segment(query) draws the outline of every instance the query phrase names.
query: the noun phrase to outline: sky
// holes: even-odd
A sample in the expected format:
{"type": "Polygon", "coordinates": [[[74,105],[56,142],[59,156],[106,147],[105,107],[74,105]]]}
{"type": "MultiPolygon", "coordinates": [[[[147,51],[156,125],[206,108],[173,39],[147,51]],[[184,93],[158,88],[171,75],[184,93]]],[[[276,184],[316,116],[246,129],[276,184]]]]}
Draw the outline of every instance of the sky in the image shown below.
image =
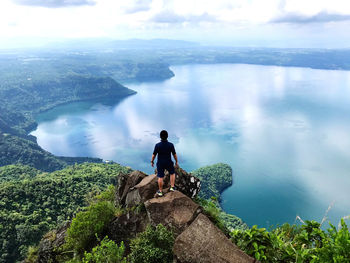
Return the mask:
{"type": "Polygon", "coordinates": [[[134,38],[148,39],[159,38],[188,40],[198,42],[204,45],[218,45],[260,47],[301,47],[324,48],[350,48],[350,0],[345,0],[0,0],[0,48],[27,46],[35,46],[64,39],[89,38],[127,39],[134,38]]]}

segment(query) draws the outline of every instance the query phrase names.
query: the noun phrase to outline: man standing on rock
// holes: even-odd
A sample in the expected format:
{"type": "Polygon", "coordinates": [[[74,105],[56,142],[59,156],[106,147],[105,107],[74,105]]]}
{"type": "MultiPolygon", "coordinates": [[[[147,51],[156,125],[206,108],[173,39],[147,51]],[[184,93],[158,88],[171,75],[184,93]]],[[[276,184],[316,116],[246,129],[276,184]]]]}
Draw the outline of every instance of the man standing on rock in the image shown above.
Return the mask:
{"type": "Polygon", "coordinates": [[[174,164],[171,158],[171,154],[172,154],[176,162],[175,166],[178,167],[178,161],[175,149],[173,144],[167,140],[168,136],[168,132],[166,130],[162,130],[160,133],[161,142],[157,143],[155,146],[152,157],[151,162],[152,167],[154,167],[154,160],[158,153],[157,166],[157,173],[159,190],[157,192],[157,196],[163,196],[163,185],[164,171],[165,169],[169,172],[170,176],[170,185],[171,183],[170,191],[175,191],[175,173],[174,164]]]}

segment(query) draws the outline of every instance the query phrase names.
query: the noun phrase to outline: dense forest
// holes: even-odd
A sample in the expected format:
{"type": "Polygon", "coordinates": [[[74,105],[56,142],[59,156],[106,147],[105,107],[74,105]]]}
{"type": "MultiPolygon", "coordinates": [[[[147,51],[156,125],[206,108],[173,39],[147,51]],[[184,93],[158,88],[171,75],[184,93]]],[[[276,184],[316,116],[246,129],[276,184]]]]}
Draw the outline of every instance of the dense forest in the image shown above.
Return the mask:
{"type": "Polygon", "coordinates": [[[192,172],[192,174],[200,179],[203,187],[200,192],[199,197],[206,199],[213,197],[219,198],[222,191],[227,188],[233,184],[232,168],[228,164],[219,163],[213,165],[202,167],[192,172]]]}
{"type": "MultiPolygon", "coordinates": [[[[97,77],[80,75],[75,73],[66,74],[61,76],[42,69],[37,71],[32,65],[24,66],[17,65],[11,68],[11,64],[7,69],[3,63],[1,70],[3,71],[0,80],[0,102],[1,106],[0,125],[0,166],[17,163],[27,164],[39,169],[46,171],[52,171],[63,168],[70,163],[87,161],[98,162],[103,161],[97,158],[71,158],[70,160],[54,156],[50,153],[42,149],[37,143],[36,138],[26,134],[36,126],[34,118],[35,114],[51,108],[57,105],[73,101],[108,98],[116,100],[135,93],[134,91],[128,89],[109,77],[97,77]]],[[[45,65],[40,65],[40,67],[45,67],[45,65]]]]}
{"type": "Polygon", "coordinates": [[[58,171],[50,173],[43,172],[31,167],[22,165],[12,165],[0,167],[0,262],[14,262],[18,259],[23,258],[27,252],[28,246],[37,244],[43,234],[60,224],[72,218],[75,213],[81,208],[89,204],[89,198],[106,189],[107,185],[115,185],[117,180],[118,174],[128,172],[132,169],[115,164],[92,164],[86,163],[84,164],[74,165],[58,171]]]}

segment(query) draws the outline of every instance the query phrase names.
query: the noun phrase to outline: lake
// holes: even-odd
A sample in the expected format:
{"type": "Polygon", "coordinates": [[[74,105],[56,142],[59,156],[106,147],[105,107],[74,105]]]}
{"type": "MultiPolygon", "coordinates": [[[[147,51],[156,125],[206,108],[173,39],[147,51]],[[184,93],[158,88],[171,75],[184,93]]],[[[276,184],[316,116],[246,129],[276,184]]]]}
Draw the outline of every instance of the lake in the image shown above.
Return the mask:
{"type": "Polygon", "coordinates": [[[350,215],[350,71],[319,70],[303,68],[234,64],[216,64],[212,65],[188,65],[171,67],[176,77],[163,82],[132,84],[125,85],[139,93],[121,100],[98,102],[79,102],[60,106],[37,116],[38,128],[30,134],[36,135],[40,146],[56,155],[100,157],[150,173],[154,170],[150,165],[152,151],[162,129],[168,130],[170,139],[175,145],[179,158],[180,166],[188,171],[207,165],[222,162],[230,164],[233,168],[234,184],[222,194],[222,205],[225,211],[240,217],[251,226],[255,224],[263,228],[286,222],[294,223],[297,215],[304,220],[321,220],[330,205],[328,218],[336,225],[343,216],[350,215]]]}

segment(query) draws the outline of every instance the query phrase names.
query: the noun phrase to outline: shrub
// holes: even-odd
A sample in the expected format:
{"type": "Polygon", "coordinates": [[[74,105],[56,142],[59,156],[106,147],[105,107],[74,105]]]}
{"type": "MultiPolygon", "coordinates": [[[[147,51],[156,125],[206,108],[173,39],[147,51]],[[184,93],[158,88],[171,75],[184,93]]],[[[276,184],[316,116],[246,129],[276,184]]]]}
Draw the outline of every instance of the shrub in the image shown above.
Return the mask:
{"type": "Polygon", "coordinates": [[[338,231],[334,226],[330,224],[330,228],[328,230],[328,238],[323,242],[323,246],[318,249],[316,254],[314,258],[316,262],[333,262],[337,263],[346,262],[350,262],[350,233],[345,221],[341,218],[341,226],[338,231]]]}
{"type": "Polygon", "coordinates": [[[231,232],[232,239],[240,248],[248,254],[263,262],[279,262],[283,263],[292,262],[302,263],[306,262],[315,263],[327,263],[325,262],[343,263],[350,262],[350,236],[349,229],[342,218],[341,225],[338,231],[332,224],[327,232],[322,230],[320,224],[315,221],[305,221],[304,225],[300,226],[285,224],[268,232],[265,228],[258,229],[256,225],[247,230],[235,230],[231,232]]]}
{"type": "Polygon", "coordinates": [[[271,243],[269,235],[265,228],[258,229],[256,225],[251,228],[244,231],[240,230],[236,230],[232,231],[232,241],[239,247],[249,255],[253,256],[258,260],[262,261],[267,259],[266,254],[267,247],[271,247],[271,243]]]}
{"type": "Polygon", "coordinates": [[[27,263],[33,263],[37,262],[38,256],[38,247],[36,246],[29,246],[28,249],[27,257],[25,261],[27,263]]]}
{"type": "Polygon", "coordinates": [[[112,202],[106,201],[100,201],[88,207],[86,211],[81,212],[77,213],[76,217],[72,221],[71,225],[67,231],[65,249],[72,249],[79,254],[82,255],[85,249],[89,247],[90,244],[96,241],[95,234],[99,235],[102,233],[106,226],[115,215],[115,208],[112,202]]]}
{"type": "Polygon", "coordinates": [[[166,229],[167,228],[160,224],[155,228],[149,225],[145,231],[141,233],[134,239],[131,242],[130,249],[131,247],[131,252],[129,256],[130,261],[134,263],[165,263],[172,262],[173,258],[172,248],[174,244],[174,236],[172,232],[166,229]]]}
{"type": "Polygon", "coordinates": [[[108,185],[106,189],[103,192],[99,192],[95,193],[96,192],[90,192],[88,198],[88,203],[91,204],[95,203],[99,201],[107,201],[114,202],[116,190],[116,187],[113,185],[108,185]]]}
{"type": "Polygon", "coordinates": [[[221,217],[222,210],[219,207],[219,205],[216,197],[211,197],[210,201],[205,199],[199,198],[195,200],[199,205],[203,207],[204,212],[213,223],[221,230],[226,234],[230,233],[229,232],[228,229],[225,224],[224,220],[221,217]]]}
{"type": "Polygon", "coordinates": [[[123,242],[122,241],[119,247],[118,246],[114,241],[108,239],[108,237],[105,237],[98,246],[94,247],[90,253],[85,252],[84,254],[84,258],[82,259],[82,263],[98,263],[102,262],[109,263],[126,263],[126,259],[127,258],[123,257],[125,251],[125,247],[123,242]]]}

